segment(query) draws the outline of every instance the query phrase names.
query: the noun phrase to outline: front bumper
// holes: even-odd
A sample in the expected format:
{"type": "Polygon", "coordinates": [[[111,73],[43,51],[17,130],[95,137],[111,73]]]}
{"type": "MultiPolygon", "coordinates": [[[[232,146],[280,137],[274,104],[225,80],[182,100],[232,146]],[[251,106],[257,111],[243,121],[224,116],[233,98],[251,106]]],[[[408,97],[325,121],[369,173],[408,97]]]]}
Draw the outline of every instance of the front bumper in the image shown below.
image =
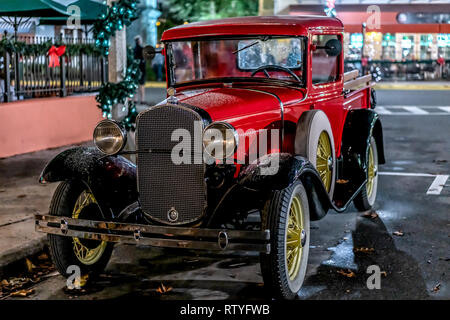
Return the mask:
{"type": "Polygon", "coordinates": [[[162,226],[122,223],[114,222],[96,221],[48,215],[41,215],[37,214],[35,217],[35,227],[36,231],[58,235],[72,237],[130,244],[139,244],[160,247],[176,248],[199,249],[204,250],[253,251],[270,253],[270,234],[269,230],[259,231],[250,231],[181,227],[162,226]]]}

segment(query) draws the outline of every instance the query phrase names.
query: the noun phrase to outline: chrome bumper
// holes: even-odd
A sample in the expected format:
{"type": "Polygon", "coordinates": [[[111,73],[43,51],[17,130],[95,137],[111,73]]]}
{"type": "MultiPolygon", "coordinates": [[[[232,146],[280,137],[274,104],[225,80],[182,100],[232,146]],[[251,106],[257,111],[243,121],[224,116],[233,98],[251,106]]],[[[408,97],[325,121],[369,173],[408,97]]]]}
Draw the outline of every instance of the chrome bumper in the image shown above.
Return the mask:
{"type": "Polygon", "coordinates": [[[183,227],[177,227],[135,224],[113,222],[95,221],[48,215],[41,215],[37,214],[35,217],[35,230],[41,232],[64,236],[123,243],[130,244],[139,244],[159,247],[182,248],[208,250],[251,251],[270,253],[270,234],[269,230],[259,231],[248,231],[183,227]]]}

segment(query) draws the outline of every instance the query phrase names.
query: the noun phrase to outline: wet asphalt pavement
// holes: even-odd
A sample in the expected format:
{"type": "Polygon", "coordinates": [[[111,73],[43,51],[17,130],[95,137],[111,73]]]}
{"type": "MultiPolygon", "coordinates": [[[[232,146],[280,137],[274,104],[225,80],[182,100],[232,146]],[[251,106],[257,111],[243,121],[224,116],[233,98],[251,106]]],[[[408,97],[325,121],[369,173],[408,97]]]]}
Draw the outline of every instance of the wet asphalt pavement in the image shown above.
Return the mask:
{"type": "MultiPolygon", "coordinates": [[[[450,106],[450,91],[378,91],[378,104],[392,110],[392,114],[381,115],[384,132],[385,149],[387,164],[380,167],[378,194],[373,217],[365,217],[353,207],[341,214],[330,212],[323,220],[311,223],[311,247],[307,275],[304,285],[299,295],[299,299],[450,299],[450,272],[449,268],[450,252],[450,180],[446,181],[444,186],[437,185],[437,189],[443,189],[437,194],[428,194],[437,175],[450,175],[450,115],[433,115],[439,106],[450,106]],[[371,275],[366,272],[369,265],[378,265],[383,273],[381,277],[381,289],[369,290],[366,285],[367,278],[371,275]],[[397,110],[390,106],[417,106],[427,110],[425,114],[394,115],[397,110]]],[[[169,300],[178,299],[265,299],[257,253],[229,254],[180,250],[164,250],[138,246],[118,245],[104,275],[85,288],[86,293],[68,293],[64,290],[65,280],[57,274],[34,286],[35,293],[27,299],[104,299],[108,298],[131,299],[138,297],[169,300]],[[167,292],[162,294],[157,291],[162,283],[167,292]]],[[[151,96],[164,94],[155,90],[151,96]]]]}

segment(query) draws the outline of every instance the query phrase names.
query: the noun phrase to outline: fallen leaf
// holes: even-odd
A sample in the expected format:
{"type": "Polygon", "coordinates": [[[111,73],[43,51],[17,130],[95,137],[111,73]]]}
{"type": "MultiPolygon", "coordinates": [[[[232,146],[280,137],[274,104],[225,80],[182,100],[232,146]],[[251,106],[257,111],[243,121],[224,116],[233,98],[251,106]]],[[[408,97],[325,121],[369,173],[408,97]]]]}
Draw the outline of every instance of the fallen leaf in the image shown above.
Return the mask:
{"type": "Polygon", "coordinates": [[[48,260],[49,258],[47,254],[46,253],[42,253],[42,254],[38,256],[38,260],[48,260]]]}
{"type": "Polygon", "coordinates": [[[404,232],[400,231],[395,231],[394,230],[393,235],[398,236],[404,236],[404,232]]]}
{"type": "Polygon", "coordinates": [[[161,283],[161,286],[157,288],[156,292],[157,291],[159,293],[163,294],[171,291],[172,289],[172,287],[167,287],[163,285],[165,284],[161,283]]]}
{"type": "Polygon", "coordinates": [[[438,292],[440,290],[441,284],[442,283],[438,283],[431,291],[434,292],[438,292]]]}
{"type": "Polygon", "coordinates": [[[352,278],[356,276],[355,273],[348,269],[347,268],[347,272],[343,270],[338,270],[337,273],[338,273],[349,278],[352,278]]]}
{"type": "Polygon", "coordinates": [[[26,264],[28,272],[32,272],[35,267],[36,269],[36,267],[27,257],[26,262],[26,264]]]}
{"type": "Polygon", "coordinates": [[[73,287],[81,287],[85,286],[88,281],[89,277],[89,274],[84,274],[86,275],[83,275],[78,279],[75,280],[73,285],[75,286],[73,287]]]}
{"type": "Polygon", "coordinates": [[[3,286],[8,286],[9,284],[9,282],[5,279],[3,279],[0,284],[3,286]]]}
{"type": "Polygon", "coordinates": [[[34,293],[34,289],[23,289],[12,293],[11,296],[16,297],[26,297],[34,293]]]}
{"type": "Polygon", "coordinates": [[[374,248],[360,247],[362,248],[355,248],[352,250],[356,253],[359,252],[363,253],[367,253],[369,254],[374,252],[375,251],[374,248]]]}
{"type": "Polygon", "coordinates": [[[335,183],[341,184],[345,184],[349,182],[349,180],[339,179],[335,181],[337,182],[335,183]]]}
{"type": "Polygon", "coordinates": [[[362,216],[364,217],[374,219],[378,218],[378,214],[374,211],[371,211],[366,213],[362,216]]]}

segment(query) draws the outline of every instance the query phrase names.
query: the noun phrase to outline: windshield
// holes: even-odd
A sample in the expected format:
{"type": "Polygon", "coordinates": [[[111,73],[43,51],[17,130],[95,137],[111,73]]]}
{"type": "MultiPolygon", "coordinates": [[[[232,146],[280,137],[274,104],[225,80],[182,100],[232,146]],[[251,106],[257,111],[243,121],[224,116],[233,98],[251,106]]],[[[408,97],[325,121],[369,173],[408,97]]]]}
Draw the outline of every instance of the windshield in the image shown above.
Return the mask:
{"type": "Polygon", "coordinates": [[[305,49],[305,42],[303,38],[297,37],[266,37],[256,38],[205,40],[190,40],[169,42],[167,46],[168,51],[170,83],[171,85],[195,81],[229,78],[235,78],[232,80],[247,79],[251,77],[258,78],[266,78],[303,83],[303,57],[305,49]]]}

